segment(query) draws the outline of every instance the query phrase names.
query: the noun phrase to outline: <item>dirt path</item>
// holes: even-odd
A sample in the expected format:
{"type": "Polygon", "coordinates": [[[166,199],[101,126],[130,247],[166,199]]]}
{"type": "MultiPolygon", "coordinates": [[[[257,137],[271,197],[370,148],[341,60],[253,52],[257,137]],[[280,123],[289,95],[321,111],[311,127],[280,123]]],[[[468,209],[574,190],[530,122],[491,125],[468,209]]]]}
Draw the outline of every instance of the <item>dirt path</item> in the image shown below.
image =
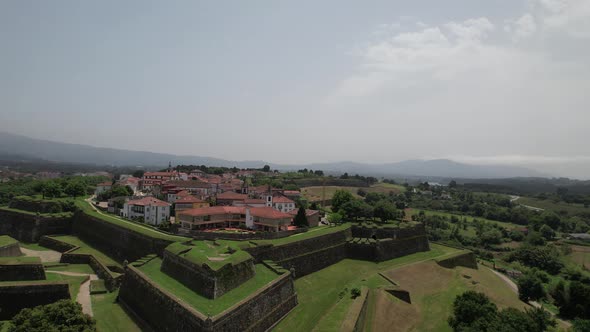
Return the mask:
{"type": "Polygon", "coordinates": [[[51,250],[42,250],[40,251],[28,249],[21,247],[20,249],[22,253],[26,256],[33,257],[40,257],[40,258],[43,263],[50,262],[59,262],[62,254],[59,252],[51,250]]]}
{"type": "Polygon", "coordinates": [[[92,317],[93,315],[91,299],[90,294],[90,280],[98,280],[97,275],[93,274],[88,274],[72,272],[64,271],[55,271],[47,270],[46,273],[52,273],[65,275],[72,276],[89,276],[89,279],[82,283],[78,294],[75,300],[82,305],[82,311],[92,317]]]}

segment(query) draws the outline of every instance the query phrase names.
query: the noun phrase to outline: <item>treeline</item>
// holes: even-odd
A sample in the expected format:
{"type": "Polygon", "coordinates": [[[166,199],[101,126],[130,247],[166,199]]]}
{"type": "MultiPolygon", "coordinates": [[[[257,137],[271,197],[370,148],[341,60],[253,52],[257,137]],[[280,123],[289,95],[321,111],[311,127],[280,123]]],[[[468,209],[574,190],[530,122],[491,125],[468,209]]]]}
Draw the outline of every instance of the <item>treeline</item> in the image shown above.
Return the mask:
{"type": "Polygon", "coordinates": [[[97,184],[108,179],[100,176],[96,177],[70,176],[54,179],[41,180],[29,178],[21,179],[0,183],[0,204],[8,204],[15,196],[27,196],[40,195],[43,199],[47,198],[76,197],[91,194],[97,184]]]}

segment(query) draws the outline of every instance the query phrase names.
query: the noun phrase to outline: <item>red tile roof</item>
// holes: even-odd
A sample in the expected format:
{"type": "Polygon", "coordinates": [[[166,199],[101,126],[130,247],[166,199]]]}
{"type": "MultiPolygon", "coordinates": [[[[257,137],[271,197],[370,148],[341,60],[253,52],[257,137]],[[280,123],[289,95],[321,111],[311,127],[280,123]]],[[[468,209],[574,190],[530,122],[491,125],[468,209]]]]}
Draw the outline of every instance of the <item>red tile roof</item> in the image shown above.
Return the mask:
{"type": "Polygon", "coordinates": [[[181,203],[179,204],[188,203],[202,203],[206,202],[196,197],[189,195],[190,196],[185,196],[177,200],[176,199],[176,203],[181,203]]]}
{"type": "Polygon", "coordinates": [[[244,194],[241,194],[233,192],[227,191],[229,192],[224,192],[219,194],[218,193],[216,197],[217,199],[228,200],[244,200],[248,198],[248,195],[244,194]]]}
{"type": "Polygon", "coordinates": [[[139,199],[135,200],[131,200],[126,203],[129,205],[150,206],[170,206],[171,204],[155,198],[153,197],[146,197],[139,199]]]}
{"type": "Polygon", "coordinates": [[[284,196],[274,196],[272,202],[273,200],[273,204],[276,203],[294,203],[294,201],[284,196]]]}
{"type": "Polygon", "coordinates": [[[105,182],[97,184],[97,186],[112,186],[112,182],[105,182]]]}
{"type": "Polygon", "coordinates": [[[264,204],[266,203],[264,199],[253,199],[247,198],[249,199],[244,199],[244,203],[247,204],[264,204]]]}
{"type": "Polygon", "coordinates": [[[288,218],[288,219],[292,218],[292,216],[286,213],[281,212],[271,207],[251,207],[250,210],[251,215],[262,218],[271,219],[283,219],[288,218]]]}
{"type": "Polygon", "coordinates": [[[212,215],[229,214],[245,214],[245,207],[223,206],[215,206],[213,207],[207,207],[192,209],[184,210],[181,212],[179,212],[179,215],[200,216],[212,215]]]}
{"type": "Polygon", "coordinates": [[[287,190],[283,191],[283,194],[286,195],[300,195],[301,193],[300,191],[294,190],[287,190]]]}

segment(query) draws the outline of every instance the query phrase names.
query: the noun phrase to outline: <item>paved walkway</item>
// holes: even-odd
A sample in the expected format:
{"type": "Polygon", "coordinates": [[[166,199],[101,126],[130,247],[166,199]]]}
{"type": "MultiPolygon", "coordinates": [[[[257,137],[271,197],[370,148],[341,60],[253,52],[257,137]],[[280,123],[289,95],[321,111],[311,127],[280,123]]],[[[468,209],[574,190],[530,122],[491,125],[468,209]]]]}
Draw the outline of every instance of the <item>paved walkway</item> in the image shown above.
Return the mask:
{"type": "Polygon", "coordinates": [[[40,258],[43,263],[50,262],[59,262],[62,254],[59,252],[51,250],[33,250],[21,247],[20,249],[22,253],[26,256],[33,257],[40,257],[40,258]]]}
{"type": "Polygon", "coordinates": [[[71,276],[89,276],[90,278],[81,284],[78,295],[77,294],[76,301],[82,305],[82,311],[92,317],[93,315],[91,299],[90,294],[90,280],[98,280],[98,276],[94,274],[88,274],[72,272],[64,271],[55,271],[47,270],[46,273],[52,273],[71,276]]]}

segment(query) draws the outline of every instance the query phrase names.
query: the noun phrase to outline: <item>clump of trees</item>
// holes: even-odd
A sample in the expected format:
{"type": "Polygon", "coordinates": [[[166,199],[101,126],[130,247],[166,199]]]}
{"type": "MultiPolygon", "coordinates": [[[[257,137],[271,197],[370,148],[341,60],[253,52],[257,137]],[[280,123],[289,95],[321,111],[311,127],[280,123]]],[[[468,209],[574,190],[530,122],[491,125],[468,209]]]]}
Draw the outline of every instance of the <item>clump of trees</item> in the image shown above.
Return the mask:
{"type": "Polygon", "coordinates": [[[96,331],[96,323],[94,319],[83,313],[80,304],[74,302],[70,300],[61,300],[51,304],[23,309],[11,319],[9,326],[8,331],[13,332],[37,332],[58,331],[71,332],[78,331],[91,332],[96,331]]]}
{"type": "Polygon", "coordinates": [[[113,185],[110,190],[108,190],[98,195],[97,199],[100,201],[105,201],[115,197],[130,196],[134,194],[134,192],[132,188],[128,186],[114,185],[113,185]]]}
{"type": "Polygon", "coordinates": [[[399,211],[393,201],[389,199],[386,195],[374,193],[367,193],[363,199],[355,198],[349,191],[343,190],[337,190],[334,194],[332,200],[332,210],[337,212],[345,218],[350,220],[369,219],[378,219],[382,222],[386,222],[402,218],[403,217],[403,213],[399,211]]]}
{"type": "Polygon", "coordinates": [[[453,312],[451,316],[448,320],[450,326],[457,332],[477,331],[484,332],[508,331],[521,332],[539,332],[546,331],[550,328],[555,326],[556,323],[549,313],[540,308],[526,309],[524,312],[514,308],[507,308],[500,311],[489,299],[485,294],[473,291],[468,291],[458,296],[457,296],[453,304],[453,312]]]}

